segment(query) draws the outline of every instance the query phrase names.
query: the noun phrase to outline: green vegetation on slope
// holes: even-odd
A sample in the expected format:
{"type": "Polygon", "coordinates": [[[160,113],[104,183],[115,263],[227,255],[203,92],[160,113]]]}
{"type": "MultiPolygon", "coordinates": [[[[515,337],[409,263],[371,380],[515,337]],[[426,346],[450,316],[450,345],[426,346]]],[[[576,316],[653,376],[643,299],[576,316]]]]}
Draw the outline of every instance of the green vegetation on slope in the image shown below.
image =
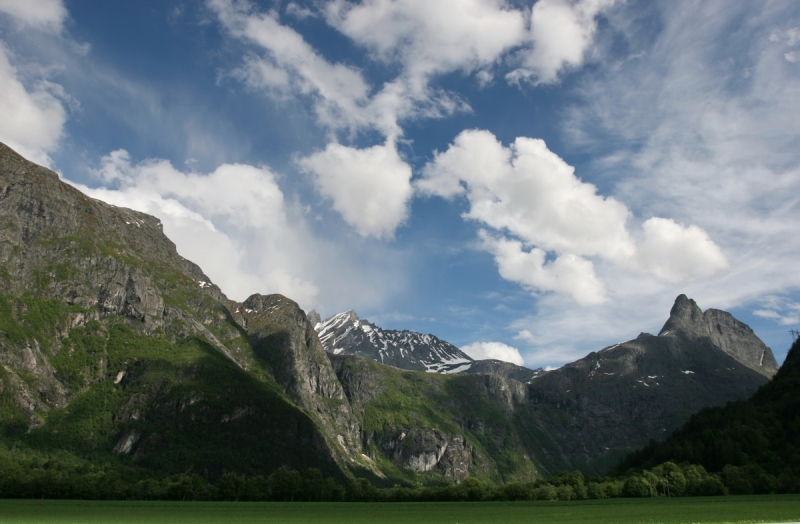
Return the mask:
{"type": "MultiPolygon", "coordinates": [[[[152,336],[135,332],[124,318],[112,317],[72,329],[63,339],[59,337],[73,308],[52,300],[29,297],[0,297],[0,330],[7,346],[20,347],[38,343],[48,357],[54,376],[72,392],[65,407],[37,413],[41,423],[29,428],[27,416],[13,400],[11,386],[0,390],[0,434],[3,442],[49,452],[65,451],[96,464],[109,464],[111,468],[146,468],[155,479],[179,473],[198,473],[214,480],[230,470],[250,475],[267,475],[285,463],[295,468],[321,467],[328,475],[341,475],[338,469],[314,442],[316,430],[309,417],[289,401],[275,382],[244,371],[203,340],[192,336],[174,340],[164,335],[152,336]],[[126,438],[137,447],[132,456],[125,448],[126,438]]],[[[47,380],[48,370],[26,373],[22,370],[17,373],[33,394],[50,391],[39,383],[47,380]]],[[[11,385],[10,373],[0,365],[0,381],[11,385]]]]}
{"type": "Polygon", "coordinates": [[[653,443],[626,458],[615,470],[620,473],[637,468],[648,468],[665,461],[684,462],[703,465],[709,471],[721,473],[723,481],[732,493],[800,492],[800,341],[796,341],[791,348],[783,365],[771,382],[765,385],[749,400],[730,403],[725,407],[705,409],[693,416],[686,425],[662,443],[653,443]]]}

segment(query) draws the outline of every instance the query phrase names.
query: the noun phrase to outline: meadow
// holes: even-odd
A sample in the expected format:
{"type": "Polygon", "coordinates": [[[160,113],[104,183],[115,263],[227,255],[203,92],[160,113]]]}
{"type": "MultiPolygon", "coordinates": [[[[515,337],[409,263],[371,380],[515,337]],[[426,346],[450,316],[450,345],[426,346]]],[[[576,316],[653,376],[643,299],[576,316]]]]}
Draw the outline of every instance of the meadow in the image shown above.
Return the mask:
{"type": "Polygon", "coordinates": [[[577,501],[422,503],[331,503],[187,502],[26,500],[0,500],[0,524],[131,524],[218,523],[241,524],[259,523],[278,524],[318,523],[322,524],[395,523],[431,524],[524,523],[723,523],[800,522],[800,495],[764,495],[754,496],[624,499],[577,501]]]}

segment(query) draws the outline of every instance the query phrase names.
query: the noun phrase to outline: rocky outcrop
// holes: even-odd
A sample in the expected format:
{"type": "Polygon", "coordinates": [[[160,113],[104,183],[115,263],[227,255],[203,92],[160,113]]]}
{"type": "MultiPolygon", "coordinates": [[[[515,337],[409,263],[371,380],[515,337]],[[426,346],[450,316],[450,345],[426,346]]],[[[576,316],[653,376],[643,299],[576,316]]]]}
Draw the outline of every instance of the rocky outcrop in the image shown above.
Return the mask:
{"type": "Polygon", "coordinates": [[[667,336],[678,332],[690,337],[709,337],[711,342],[742,364],[768,377],[774,376],[779,367],[770,348],[765,345],[755,334],[750,327],[734,318],[730,313],[715,309],[709,309],[703,312],[694,301],[681,294],[676,300],[670,313],[670,317],[658,335],[667,336]]]}
{"type": "Polygon", "coordinates": [[[435,471],[458,482],[462,480],[474,472],[473,461],[474,449],[461,434],[450,435],[434,429],[428,429],[417,427],[399,429],[395,434],[384,436],[379,443],[382,450],[394,463],[403,468],[418,472],[435,471]]]}
{"type": "Polygon", "coordinates": [[[329,354],[334,369],[356,416],[363,421],[361,439],[364,450],[372,459],[387,458],[399,467],[419,472],[436,472],[458,481],[475,474],[493,475],[497,478],[535,478],[537,473],[533,463],[524,457],[526,453],[510,422],[513,418],[516,405],[525,401],[526,389],[524,384],[495,375],[441,375],[399,370],[361,357],[329,354]],[[507,468],[498,468],[498,462],[509,456],[517,456],[522,464],[515,464],[507,468]]]}

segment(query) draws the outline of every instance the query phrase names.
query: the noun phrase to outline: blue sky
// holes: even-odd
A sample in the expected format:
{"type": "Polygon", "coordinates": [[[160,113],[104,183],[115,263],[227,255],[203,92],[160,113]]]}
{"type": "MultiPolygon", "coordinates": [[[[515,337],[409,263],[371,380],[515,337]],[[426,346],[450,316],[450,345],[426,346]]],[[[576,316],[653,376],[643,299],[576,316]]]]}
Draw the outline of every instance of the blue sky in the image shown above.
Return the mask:
{"type": "Polygon", "coordinates": [[[799,261],[800,232],[800,4],[794,1],[728,2],[577,0],[502,1],[494,0],[237,1],[233,0],[112,2],[47,0],[0,0],[0,140],[96,197],[157,215],[182,254],[198,263],[231,298],[278,291],[325,316],[350,309],[384,327],[430,332],[480,356],[498,357],[532,366],[557,366],[605,346],[660,329],[677,294],[685,293],[705,308],[727,309],[751,326],[782,360],[800,321],[799,261]]]}

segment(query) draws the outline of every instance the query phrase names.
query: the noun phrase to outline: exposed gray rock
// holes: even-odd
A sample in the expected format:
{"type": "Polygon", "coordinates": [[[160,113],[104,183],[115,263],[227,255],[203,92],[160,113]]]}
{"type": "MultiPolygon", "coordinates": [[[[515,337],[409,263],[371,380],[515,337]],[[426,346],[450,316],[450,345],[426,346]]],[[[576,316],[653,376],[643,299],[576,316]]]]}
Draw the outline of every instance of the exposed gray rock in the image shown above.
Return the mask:
{"type": "Polygon", "coordinates": [[[777,371],[779,366],[770,348],[765,345],[755,334],[750,327],[734,318],[730,313],[715,309],[709,309],[704,312],[698,307],[694,300],[688,298],[684,295],[679,295],[676,300],[670,313],[670,317],[660,332],[658,336],[668,336],[678,332],[682,332],[691,337],[709,337],[715,345],[744,365],[768,377],[773,376],[777,371]]]}
{"type": "Polygon", "coordinates": [[[380,444],[384,452],[391,458],[394,463],[403,468],[418,472],[435,471],[455,480],[460,481],[467,477],[473,471],[472,464],[473,449],[461,435],[449,435],[434,429],[426,429],[418,427],[400,429],[397,433],[382,440],[380,444]]]}

